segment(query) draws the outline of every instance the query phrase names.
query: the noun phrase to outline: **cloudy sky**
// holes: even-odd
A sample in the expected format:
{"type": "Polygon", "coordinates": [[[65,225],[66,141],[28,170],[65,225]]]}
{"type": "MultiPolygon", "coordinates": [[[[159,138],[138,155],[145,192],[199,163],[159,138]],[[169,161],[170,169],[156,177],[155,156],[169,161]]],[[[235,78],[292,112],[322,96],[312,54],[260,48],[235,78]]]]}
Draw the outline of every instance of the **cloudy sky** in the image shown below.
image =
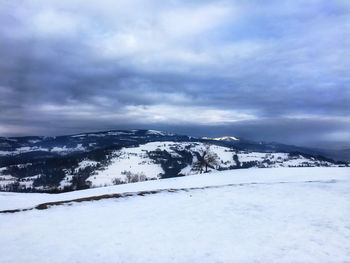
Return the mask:
{"type": "Polygon", "coordinates": [[[258,140],[273,141],[313,146],[350,145],[350,2],[346,0],[234,0],[228,1],[186,0],[123,0],[0,0],[0,136],[33,135],[54,135],[111,129],[150,128],[201,136],[213,136],[232,135],[258,140]]]}

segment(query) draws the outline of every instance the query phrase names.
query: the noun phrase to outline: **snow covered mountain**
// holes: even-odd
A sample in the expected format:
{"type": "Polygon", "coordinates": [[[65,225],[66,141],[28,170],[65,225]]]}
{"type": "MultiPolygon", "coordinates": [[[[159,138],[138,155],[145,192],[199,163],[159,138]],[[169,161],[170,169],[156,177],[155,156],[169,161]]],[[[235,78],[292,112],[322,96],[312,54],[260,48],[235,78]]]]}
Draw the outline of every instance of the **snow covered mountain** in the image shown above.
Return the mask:
{"type": "MultiPolygon", "coordinates": [[[[200,157],[200,153],[206,149],[206,144],[199,142],[169,142],[153,142],[141,145],[137,147],[123,148],[112,153],[109,165],[102,169],[97,169],[93,175],[89,176],[86,180],[90,186],[97,187],[130,182],[131,178],[127,178],[134,175],[135,181],[151,180],[179,176],[184,176],[192,174],[198,174],[199,172],[193,164],[197,162],[200,157]]],[[[263,168],[272,167],[304,167],[327,166],[336,166],[334,163],[312,157],[308,158],[301,155],[294,155],[287,153],[264,153],[236,150],[226,147],[213,145],[209,148],[217,157],[217,163],[207,169],[208,171],[255,167],[263,168]]],[[[87,167],[97,165],[95,161],[83,160],[75,170],[84,169],[87,167]]]]}
{"type": "Polygon", "coordinates": [[[202,137],[202,139],[207,140],[222,141],[239,141],[239,139],[235,137],[231,136],[225,136],[223,137],[210,138],[208,137],[202,137]]]}
{"type": "Polygon", "coordinates": [[[207,171],[237,169],[254,167],[258,168],[277,167],[295,167],[346,166],[346,163],[339,163],[323,157],[300,152],[279,151],[275,149],[264,148],[260,150],[259,145],[240,141],[234,137],[226,137],[210,139],[206,138],[199,139],[188,136],[172,134],[153,130],[132,130],[128,131],[112,131],[93,133],[85,133],[68,136],[50,137],[34,137],[0,138],[0,191],[28,191],[57,192],[105,186],[188,175],[202,172],[198,165],[204,158],[203,154],[206,150],[210,151],[214,161],[205,166],[207,171]]]}

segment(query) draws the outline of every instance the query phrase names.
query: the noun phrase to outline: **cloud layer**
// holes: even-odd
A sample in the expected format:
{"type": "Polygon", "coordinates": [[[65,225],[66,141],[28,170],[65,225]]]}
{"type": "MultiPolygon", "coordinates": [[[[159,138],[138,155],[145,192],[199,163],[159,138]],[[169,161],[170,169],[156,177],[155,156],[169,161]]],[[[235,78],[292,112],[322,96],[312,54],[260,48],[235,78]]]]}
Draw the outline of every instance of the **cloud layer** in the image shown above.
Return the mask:
{"type": "Polygon", "coordinates": [[[299,0],[273,1],[241,0],[223,1],[177,1],[141,0],[119,1],[105,0],[95,1],[89,0],[17,1],[4,0],[0,5],[0,135],[57,134],[119,128],[151,128],[170,129],[174,131],[187,131],[193,135],[203,135],[228,133],[263,140],[278,140],[289,143],[314,145],[332,143],[346,144],[350,135],[350,6],[346,1],[311,0],[306,2],[299,0]]]}

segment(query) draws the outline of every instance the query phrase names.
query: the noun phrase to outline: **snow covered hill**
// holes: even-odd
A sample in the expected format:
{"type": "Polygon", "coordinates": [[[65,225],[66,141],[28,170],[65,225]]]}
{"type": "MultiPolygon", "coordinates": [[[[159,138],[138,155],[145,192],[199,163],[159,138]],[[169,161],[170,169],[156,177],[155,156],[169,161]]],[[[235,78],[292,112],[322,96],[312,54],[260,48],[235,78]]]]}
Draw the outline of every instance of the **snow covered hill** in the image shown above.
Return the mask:
{"type": "Polygon", "coordinates": [[[223,141],[239,141],[239,139],[235,137],[231,136],[225,136],[223,137],[210,138],[208,137],[202,137],[202,139],[207,140],[223,141]]]}
{"type": "Polygon", "coordinates": [[[74,201],[40,210],[36,209],[14,213],[0,213],[0,263],[27,262],[86,262],[228,262],[350,262],[350,191],[350,168],[309,168],[240,169],[167,179],[112,186],[58,194],[18,193],[0,193],[0,210],[34,207],[45,202],[68,200],[98,196],[103,197],[98,201],[74,201]],[[116,198],[107,198],[113,194],[116,198]]]}
{"type": "Polygon", "coordinates": [[[23,192],[60,192],[148,180],[154,180],[199,173],[203,170],[207,171],[248,168],[286,167],[347,166],[347,163],[341,163],[316,155],[311,155],[303,152],[283,151],[258,144],[230,136],[211,139],[209,138],[201,139],[152,130],[116,130],[96,133],[85,133],[65,136],[51,137],[30,137],[0,138],[0,191],[23,192]],[[201,167],[206,149],[207,148],[215,162],[207,163],[205,167],[201,167]]]}
{"type": "Polygon", "coordinates": [[[44,136],[14,137],[0,137],[0,164],[10,162],[17,158],[26,159],[39,159],[45,157],[52,157],[63,156],[100,149],[106,147],[118,146],[125,147],[153,141],[162,141],[166,140],[177,141],[190,141],[192,137],[182,135],[178,135],[160,131],[152,130],[113,130],[115,131],[110,131],[91,133],[84,133],[72,135],[50,137],[44,136]]]}
{"type": "MultiPolygon", "coordinates": [[[[94,187],[100,187],[115,184],[117,178],[119,183],[127,182],[127,174],[143,175],[145,180],[150,180],[171,177],[179,174],[184,175],[197,174],[199,171],[194,169],[193,164],[199,158],[198,153],[206,148],[206,144],[202,143],[164,142],[152,142],[137,147],[125,148],[114,152],[111,160],[111,164],[104,169],[87,178],[87,181],[94,187]],[[169,169],[171,173],[166,173],[169,169]]],[[[234,150],[227,147],[212,145],[209,149],[218,156],[218,164],[214,167],[208,167],[209,172],[213,170],[220,170],[233,169],[241,167],[257,167],[261,168],[274,167],[304,167],[327,166],[337,166],[333,163],[315,158],[306,158],[301,155],[292,155],[288,153],[266,153],[243,151],[234,150]]]]}
{"type": "Polygon", "coordinates": [[[217,162],[207,167],[208,172],[215,170],[223,170],[255,167],[260,168],[283,167],[316,167],[325,166],[330,167],[338,165],[331,161],[321,158],[301,154],[283,153],[270,153],[254,152],[216,145],[209,145],[203,142],[156,141],[138,145],[133,147],[123,147],[119,149],[110,150],[102,155],[102,159],[94,156],[83,156],[76,160],[69,157],[66,165],[60,170],[53,161],[52,165],[55,173],[43,172],[43,166],[48,165],[47,162],[36,168],[33,163],[28,163],[0,168],[0,189],[11,191],[48,191],[52,190],[63,191],[94,187],[99,187],[140,181],[153,180],[200,173],[194,164],[201,159],[201,152],[208,148],[215,156],[217,162]],[[27,177],[27,170],[37,172],[27,177]],[[24,176],[15,176],[23,171],[24,176]]]}

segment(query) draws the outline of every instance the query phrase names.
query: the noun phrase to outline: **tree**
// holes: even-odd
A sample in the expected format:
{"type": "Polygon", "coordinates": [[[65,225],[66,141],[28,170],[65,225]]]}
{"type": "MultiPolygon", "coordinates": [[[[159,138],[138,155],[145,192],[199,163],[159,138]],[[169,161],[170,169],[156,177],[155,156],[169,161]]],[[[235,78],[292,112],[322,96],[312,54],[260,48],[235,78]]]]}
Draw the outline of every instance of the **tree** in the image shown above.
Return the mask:
{"type": "Polygon", "coordinates": [[[204,168],[205,170],[204,172],[208,173],[208,167],[213,168],[218,165],[218,159],[219,159],[218,155],[214,152],[212,152],[209,145],[208,145],[203,149],[201,149],[197,154],[196,152],[197,157],[197,161],[193,163],[193,168],[201,173],[203,173],[204,168]]]}
{"type": "Polygon", "coordinates": [[[236,166],[236,167],[240,167],[240,162],[237,154],[236,153],[233,157],[234,162],[235,160],[236,166]]]}

